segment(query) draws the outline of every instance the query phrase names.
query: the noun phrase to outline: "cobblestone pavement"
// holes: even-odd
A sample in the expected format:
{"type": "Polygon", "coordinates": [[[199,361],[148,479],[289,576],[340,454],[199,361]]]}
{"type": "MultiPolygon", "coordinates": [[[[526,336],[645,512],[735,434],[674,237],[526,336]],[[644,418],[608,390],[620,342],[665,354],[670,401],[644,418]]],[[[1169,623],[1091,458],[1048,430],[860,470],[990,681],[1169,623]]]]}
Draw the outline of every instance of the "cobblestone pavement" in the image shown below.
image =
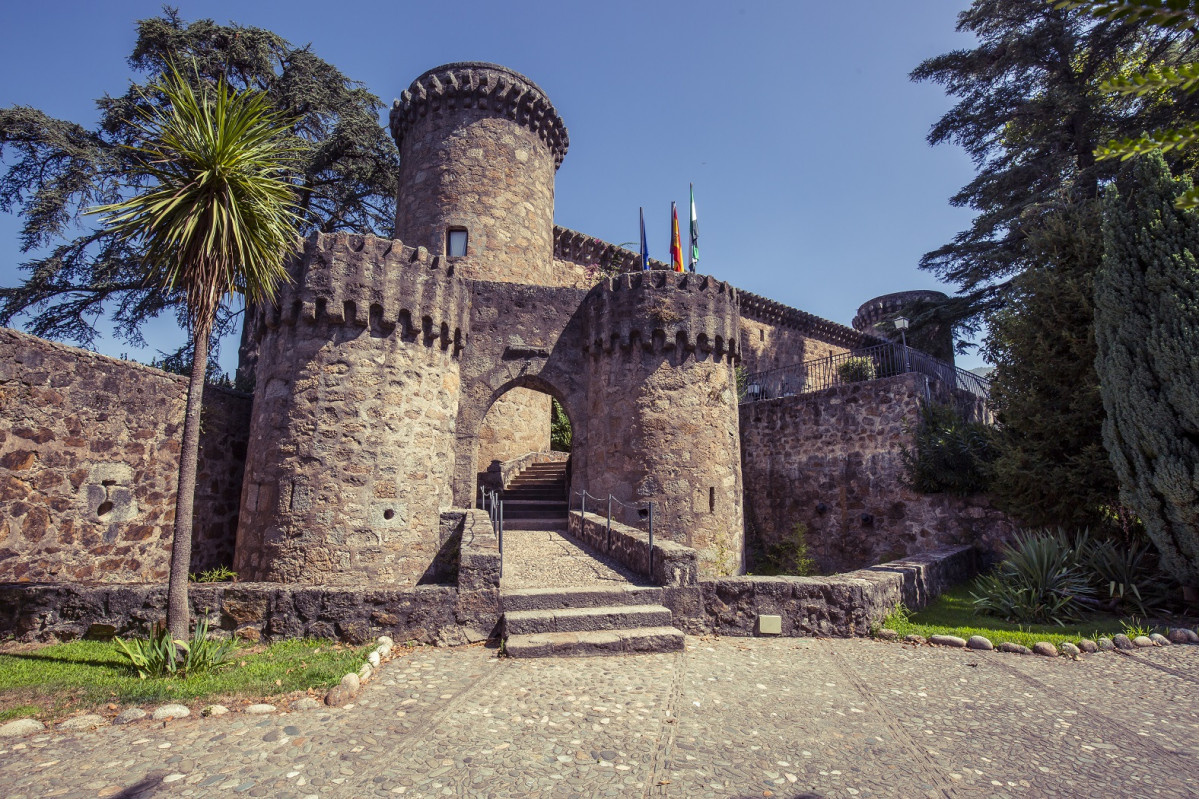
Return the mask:
{"type": "Polygon", "coordinates": [[[504,575],[502,581],[502,589],[575,587],[644,582],[618,561],[592,549],[557,531],[504,530],[504,575]]]}
{"type": "Polygon", "coordinates": [[[689,638],[685,652],[615,658],[507,660],[480,646],[451,649],[422,648],[387,664],[351,706],[263,717],[242,715],[107,727],[90,733],[56,733],[0,742],[0,793],[6,797],[523,797],[993,797],[1046,796],[1178,797],[1199,795],[1199,706],[1193,701],[1199,679],[1199,647],[1183,646],[1087,656],[1082,661],[899,645],[865,640],[689,638]]]}

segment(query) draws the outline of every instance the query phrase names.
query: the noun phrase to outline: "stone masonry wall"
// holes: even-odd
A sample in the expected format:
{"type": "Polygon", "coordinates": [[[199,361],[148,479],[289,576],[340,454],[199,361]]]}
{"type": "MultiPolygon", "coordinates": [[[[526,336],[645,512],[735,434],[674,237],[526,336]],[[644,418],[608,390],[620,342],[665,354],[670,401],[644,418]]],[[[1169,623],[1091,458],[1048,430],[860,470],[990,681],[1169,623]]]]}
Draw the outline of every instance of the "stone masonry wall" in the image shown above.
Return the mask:
{"type": "Polygon", "coordinates": [[[510,390],[494,403],[485,416],[479,435],[479,471],[486,471],[497,461],[502,463],[528,453],[548,450],[550,446],[551,400],[548,394],[518,387],[510,390]]]}
{"type": "MultiPolygon", "coordinates": [[[[168,569],[187,378],[131,362],[123,361],[0,328],[0,556],[0,581],[76,580],[86,582],[155,581],[165,579],[168,569]]],[[[205,391],[191,570],[231,564],[250,408],[250,397],[209,386],[205,391]]]]}
{"type": "Polygon", "coordinates": [[[886,379],[850,384],[816,392],[741,405],[740,417],[749,550],[757,555],[792,538],[795,525],[804,525],[809,552],[824,573],[840,572],[954,545],[969,544],[993,551],[1014,532],[1012,523],[981,496],[967,498],[918,494],[902,485],[901,449],[913,446],[912,427],[918,422],[919,402],[926,394],[926,376],[908,374],[886,379]]]}

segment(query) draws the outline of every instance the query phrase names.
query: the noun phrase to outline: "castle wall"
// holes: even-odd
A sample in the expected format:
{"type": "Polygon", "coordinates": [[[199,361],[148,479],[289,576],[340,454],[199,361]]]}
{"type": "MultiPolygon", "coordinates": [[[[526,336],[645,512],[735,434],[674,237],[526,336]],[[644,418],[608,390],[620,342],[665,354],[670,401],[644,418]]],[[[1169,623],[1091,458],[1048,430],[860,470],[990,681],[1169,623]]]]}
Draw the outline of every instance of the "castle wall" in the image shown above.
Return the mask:
{"type": "Polygon", "coordinates": [[[798,365],[808,361],[849,352],[851,347],[815,338],[804,332],[790,327],[767,323],[743,316],[741,320],[741,334],[742,364],[747,374],[753,374],[781,367],[798,365]]]}
{"type": "Polygon", "coordinates": [[[852,350],[884,343],[883,339],[870,335],[748,292],[740,292],[741,299],[740,342],[743,368],[747,374],[754,374],[781,367],[794,366],[809,361],[847,353],[852,350]]]}
{"type": "Polygon", "coordinates": [[[399,586],[440,577],[439,551],[445,542],[439,521],[441,510],[450,506],[459,384],[458,358],[468,330],[465,287],[439,259],[430,259],[397,241],[340,234],[310,237],[302,257],[292,263],[293,284],[285,288],[277,306],[260,317],[262,329],[254,409],[237,548],[237,569],[246,580],[338,584],[367,581],[399,586]]]}
{"type": "MultiPolygon", "coordinates": [[[[86,582],[139,582],[164,580],[168,573],[187,378],[0,328],[0,508],[0,581],[76,580],[86,582]]],[[[193,530],[192,572],[231,563],[248,427],[250,397],[210,386],[205,388],[193,530]]]]}
{"type": "MultiPolygon", "coordinates": [[[[740,461],[734,368],[738,340],[736,291],[708,276],[653,271],[625,275],[603,282],[587,296],[583,309],[587,319],[588,376],[587,399],[574,443],[573,483],[602,498],[610,493],[623,502],[655,502],[655,533],[698,550],[701,574],[736,574],[741,570],[743,536],[740,461]]],[[[622,522],[637,523],[638,519],[622,513],[622,522]]]]}
{"type": "Polygon", "coordinates": [[[523,388],[513,388],[497,400],[487,412],[479,433],[478,467],[480,471],[486,470],[495,462],[509,461],[527,453],[544,451],[550,448],[551,398],[547,394],[523,388]]]}
{"type": "MultiPolygon", "coordinates": [[[[810,555],[825,573],[845,571],[948,546],[972,543],[993,551],[1014,532],[1012,523],[981,496],[965,498],[919,494],[903,486],[902,450],[914,446],[913,429],[919,418],[919,403],[925,396],[927,378],[916,373],[886,379],[843,385],[821,391],[742,405],[740,417],[749,550],[756,555],[789,539],[796,524],[804,525],[810,555]]],[[[933,393],[944,394],[935,384],[933,393]]]]}

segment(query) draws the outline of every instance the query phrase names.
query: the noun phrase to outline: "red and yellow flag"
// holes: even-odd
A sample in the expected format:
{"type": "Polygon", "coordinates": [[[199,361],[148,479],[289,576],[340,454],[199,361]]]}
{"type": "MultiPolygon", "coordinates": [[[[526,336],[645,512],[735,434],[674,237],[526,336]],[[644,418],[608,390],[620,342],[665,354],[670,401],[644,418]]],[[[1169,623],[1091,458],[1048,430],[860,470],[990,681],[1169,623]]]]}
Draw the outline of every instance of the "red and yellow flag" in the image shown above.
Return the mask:
{"type": "Polygon", "coordinates": [[[672,217],[671,240],[671,248],[670,252],[672,269],[677,272],[684,272],[683,259],[676,203],[672,201],[671,206],[672,217]]]}

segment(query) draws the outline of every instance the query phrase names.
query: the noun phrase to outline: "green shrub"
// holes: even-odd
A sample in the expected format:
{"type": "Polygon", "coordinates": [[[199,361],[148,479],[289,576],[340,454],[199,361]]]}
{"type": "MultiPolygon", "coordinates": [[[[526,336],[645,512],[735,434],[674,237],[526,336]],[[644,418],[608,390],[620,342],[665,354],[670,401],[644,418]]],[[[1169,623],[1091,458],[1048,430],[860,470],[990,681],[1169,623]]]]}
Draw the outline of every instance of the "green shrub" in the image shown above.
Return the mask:
{"type": "Polygon", "coordinates": [[[1174,587],[1169,579],[1160,571],[1155,552],[1148,546],[1135,542],[1129,545],[1118,545],[1112,541],[1103,541],[1087,545],[1086,562],[1094,592],[1113,610],[1146,616],[1168,604],[1174,587]]]}
{"type": "Polygon", "coordinates": [[[793,527],[790,534],[766,545],[761,553],[762,557],[755,565],[755,573],[766,576],[788,575],[797,576],[809,576],[817,573],[816,561],[810,556],[806,539],[806,525],[798,521],[793,527]]]}
{"type": "Polygon", "coordinates": [[[205,570],[199,573],[191,573],[189,576],[190,581],[201,583],[211,583],[232,581],[236,579],[237,573],[228,567],[223,565],[205,570]]]}
{"type": "Polygon", "coordinates": [[[989,484],[992,464],[997,456],[992,429],[983,423],[966,421],[953,406],[924,402],[921,406],[921,420],[915,432],[914,450],[904,449],[901,453],[905,474],[904,481],[907,486],[920,493],[947,493],[963,496],[987,490],[989,484]]]}
{"type": "Polygon", "coordinates": [[[1092,599],[1094,592],[1085,563],[1085,553],[1063,533],[1025,532],[1017,536],[1015,544],[1004,547],[1004,559],[992,572],[976,579],[971,593],[976,611],[1010,621],[1026,623],[1052,623],[1063,626],[1066,621],[1078,619],[1084,607],[1080,600],[1092,599]]]}
{"type": "Polygon", "coordinates": [[[132,639],[126,641],[118,637],[114,639],[114,645],[120,654],[127,658],[141,678],[182,677],[214,671],[231,660],[238,646],[234,639],[217,640],[208,638],[208,622],[202,618],[197,623],[190,642],[171,638],[166,628],[161,626],[147,639],[132,639]]]}
{"type": "Polygon", "coordinates": [[[572,426],[564,409],[557,399],[551,399],[551,431],[550,435],[552,451],[570,452],[572,445],[572,426]]]}
{"type": "Polygon", "coordinates": [[[877,375],[875,362],[870,357],[848,357],[837,366],[837,373],[841,383],[848,383],[861,382],[875,379],[877,375]]]}

